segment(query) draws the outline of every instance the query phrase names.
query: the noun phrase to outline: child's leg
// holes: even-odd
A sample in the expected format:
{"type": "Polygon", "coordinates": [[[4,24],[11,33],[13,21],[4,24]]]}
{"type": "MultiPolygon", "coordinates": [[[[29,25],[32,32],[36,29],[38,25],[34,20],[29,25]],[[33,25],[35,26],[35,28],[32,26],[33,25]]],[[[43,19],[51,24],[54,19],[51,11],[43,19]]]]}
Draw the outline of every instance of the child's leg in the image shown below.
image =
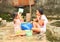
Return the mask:
{"type": "Polygon", "coordinates": [[[33,26],[32,31],[38,33],[40,32],[40,28],[38,26],[40,25],[36,22],[33,22],[33,26]]]}
{"type": "Polygon", "coordinates": [[[33,22],[33,28],[37,28],[37,22],[33,22]]]}
{"type": "Polygon", "coordinates": [[[40,29],[38,28],[33,28],[32,31],[38,33],[40,32],[40,29]]]}

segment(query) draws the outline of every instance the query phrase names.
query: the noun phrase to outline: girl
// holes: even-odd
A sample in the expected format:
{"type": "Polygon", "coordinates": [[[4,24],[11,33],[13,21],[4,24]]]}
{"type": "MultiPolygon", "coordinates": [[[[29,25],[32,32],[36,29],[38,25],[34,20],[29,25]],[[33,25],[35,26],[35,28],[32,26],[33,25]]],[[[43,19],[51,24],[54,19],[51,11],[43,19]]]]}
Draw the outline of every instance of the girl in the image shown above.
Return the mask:
{"type": "Polygon", "coordinates": [[[15,14],[14,23],[14,30],[16,35],[23,35],[23,31],[22,31],[20,26],[23,21],[22,16],[21,18],[21,14],[15,14]]]}
{"type": "Polygon", "coordinates": [[[44,32],[45,34],[46,30],[46,25],[48,22],[47,18],[43,13],[43,9],[41,8],[39,9],[37,9],[36,12],[36,19],[34,19],[33,24],[33,29],[32,30],[37,33],[44,32]]]}
{"type": "Polygon", "coordinates": [[[20,25],[20,20],[18,14],[16,14],[14,20],[14,30],[16,35],[17,33],[17,31],[21,30],[20,25]]]}

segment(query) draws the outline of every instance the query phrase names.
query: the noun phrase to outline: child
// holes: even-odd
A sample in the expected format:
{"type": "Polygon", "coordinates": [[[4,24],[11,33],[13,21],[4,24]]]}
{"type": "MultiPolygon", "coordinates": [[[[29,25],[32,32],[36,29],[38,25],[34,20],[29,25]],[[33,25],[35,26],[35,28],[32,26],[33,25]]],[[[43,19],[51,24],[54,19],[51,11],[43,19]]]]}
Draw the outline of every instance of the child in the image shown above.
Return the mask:
{"type": "Polygon", "coordinates": [[[26,22],[30,22],[31,16],[30,12],[29,14],[28,12],[26,15],[26,22]]]}
{"type": "Polygon", "coordinates": [[[32,30],[37,33],[40,32],[41,32],[45,33],[46,31],[46,25],[48,22],[47,18],[46,17],[43,13],[43,9],[41,8],[39,9],[37,9],[36,12],[36,20],[35,18],[33,22],[33,26],[34,26],[32,30]]]}
{"type": "MultiPolygon", "coordinates": [[[[20,14],[16,14],[14,20],[14,27],[15,33],[16,35],[20,35],[22,31],[20,26],[23,21],[23,20],[20,14]]],[[[22,34],[23,34],[23,33],[22,32],[22,34]]]]}
{"type": "Polygon", "coordinates": [[[20,25],[20,20],[18,14],[16,14],[14,20],[14,29],[16,34],[17,32],[17,31],[21,30],[20,25]]]}

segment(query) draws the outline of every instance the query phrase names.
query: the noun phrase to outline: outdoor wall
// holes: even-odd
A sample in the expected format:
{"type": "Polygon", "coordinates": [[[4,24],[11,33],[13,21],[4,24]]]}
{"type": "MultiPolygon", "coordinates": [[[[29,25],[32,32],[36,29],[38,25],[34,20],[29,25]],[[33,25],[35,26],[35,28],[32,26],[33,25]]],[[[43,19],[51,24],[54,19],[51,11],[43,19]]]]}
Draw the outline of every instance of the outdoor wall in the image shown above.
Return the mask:
{"type": "Polygon", "coordinates": [[[22,6],[26,6],[30,4],[31,3],[32,6],[34,4],[34,0],[14,0],[12,2],[13,4],[12,5],[17,7],[22,6]],[[30,3],[28,2],[30,1],[30,3]]]}

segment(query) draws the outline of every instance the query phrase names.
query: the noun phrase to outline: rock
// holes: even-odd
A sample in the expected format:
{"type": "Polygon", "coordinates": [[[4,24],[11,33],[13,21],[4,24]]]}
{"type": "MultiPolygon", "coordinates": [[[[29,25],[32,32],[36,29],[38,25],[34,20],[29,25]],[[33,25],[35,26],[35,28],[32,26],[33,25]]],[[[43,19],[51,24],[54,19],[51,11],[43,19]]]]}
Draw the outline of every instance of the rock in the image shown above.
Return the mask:
{"type": "Polygon", "coordinates": [[[54,42],[52,41],[57,41],[58,42],[59,41],[60,42],[60,27],[50,26],[52,25],[48,24],[47,29],[47,37],[50,41],[54,42]]]}
{"type": "Polygon", "coordinates": [[[1,24],[2,26],[6,26],[7,23],[6,20],[2,20],[1,24]]]}

